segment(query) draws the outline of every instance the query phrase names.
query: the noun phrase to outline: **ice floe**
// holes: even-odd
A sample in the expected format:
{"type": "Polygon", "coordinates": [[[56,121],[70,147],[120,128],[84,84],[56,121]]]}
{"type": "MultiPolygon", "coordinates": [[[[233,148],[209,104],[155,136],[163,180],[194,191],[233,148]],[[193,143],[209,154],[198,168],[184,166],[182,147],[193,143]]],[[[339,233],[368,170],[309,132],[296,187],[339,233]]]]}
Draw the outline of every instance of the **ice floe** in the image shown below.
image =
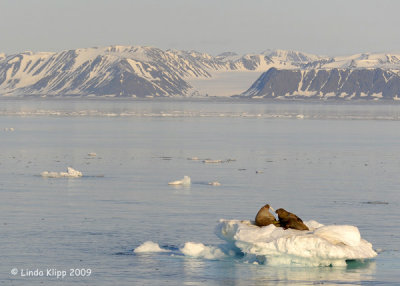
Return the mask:
{"type": "Polygon", "coordinates": [[[365,202],[362,203],[366,204],[379,205],[385,205],[389,204],[389,202],[381,201],[369,201],[365,202]]]}
{"type": "Polygon", "coordinates": [[[188,160],[196,161],[200,160],[199,157],[191,157],[189,158],[186,159],[188,160]]]}
{"type": "Polygon", "coordinates": [[[229,158],[225,160],[219,159],[205,159],[201,161],[204,163],[209,164],[226,163],[233,162],[237,160],[235,159],[233,159],[229,158]]]}
{"type": "Polygon", "coordinates": [[[169,252],[169,250],[163,249],[157,243],[150,241],[146,241],[138,247],[134,249],[133,253],[141,253],[158,252],[169,252]]]}
{"type": "Polygon", "coordinates": [[[73,178],[82,177],[82,172],[76,170],[70,167],[68,167],[67,170],[67,172],[51,172],[45,171],[41,173],[42,178],[43,177],[54,178],[59,178],[64,177],[73,178]]]}
{"type": "Polygon", "coordinates": [[[203,163],[213,164],[217,163],[221,163],[225,162],[223,160],[215,159],[206,159],[202,161],[204,162],[203,163]]]}
{"type": "Polygon", "coordinates": [[[180,250],[184,255],[199,258],[212,259],[210,260],[225,258],[226,254],[219,248],[214,246],[207,246],[201,243],[190,242],[186,242],[184,246],[180,250]]]}
{"type": "Polygon", "coordinates": [[[210,182],[207,184],[214,186],[221,186],[221,183],[217,181],[212,181],[214,182],[210,182]]]}
{"type": "Polygon", "coordinates": [[[167,183],[170,185],[182,185],[187,186],[191,184],[191,178],[188,176],[183,176],[185,177],[181,180],[178,180],[167,183]]]}
{"type": "Polygon", "coordinates": [[[272,224],[261,227],[256,226],[252,220],[232,220],[220,219],[215,229],[216,235],[224,241],[221,245],[206,245],[201,242],[186,241],[179,249],[162,249],[158,244],[151,241],[147,241],[135,249],[134,253],[147,252],[168,252],[172,255],[185,256],[192,258],[214,260],[239,259],[244,263],[263,264],[271,266],[278,266],[285,265],[305,267],[318,267],[325,266],[345,267],[353,261],[364,263],[377,256],[377,252],[372,248],[372,244],[361,237],[359,229],[355,226],[349,225],[324,225],[314,220],[304,222],[310,230],[285,229],[272,224]]]}
{"type": "Polygon", "coordinates": [[[295,264],[313,266],[346,266],[346,260],[356,260],[371,259],[378,254],[372,249],[372,244],[361,238],[360,233],[357,227],[348,225],[331,225],[325,226],[315,221],[308,221],[304,223],[309,227],[310,231],[303,231],[291,229],[285,229],[271,225],[263,227],[258,227],[254,225],[249,221],[231,220],[222,220],[217,224],[216,233],[219,237],[238,249],[246,256],[253,256],[267,264],[271,265],[282,264],[295,264]]]}
{"type": "Polygon", "coordinates": [[[310,231],[304,231],[292,229],[285,229],[271,225],[260,227],[254,225],[251,221],[229,220],[221,219],[216,228],[216,235],[226,242],[219,245],[206,245],[200,242],[187,242],[176,251],[161,248],[158,244],[151,241],[147,241],[135,249],[134,253],[153,252],[169,252],[173,255],[177,254],[199,259],[217,260],[221,259],[240,258],[244,263],[263,264],[274,266],[287,265],[304,267],[335,266],[341,267],[347,265],[347,261],[362,261],[374,258],[378,254],[372,249],[372,244],[362,238],[357,227],[349,225],[324,225],[312,220],[304,223],[309,227],[310,231]]]}

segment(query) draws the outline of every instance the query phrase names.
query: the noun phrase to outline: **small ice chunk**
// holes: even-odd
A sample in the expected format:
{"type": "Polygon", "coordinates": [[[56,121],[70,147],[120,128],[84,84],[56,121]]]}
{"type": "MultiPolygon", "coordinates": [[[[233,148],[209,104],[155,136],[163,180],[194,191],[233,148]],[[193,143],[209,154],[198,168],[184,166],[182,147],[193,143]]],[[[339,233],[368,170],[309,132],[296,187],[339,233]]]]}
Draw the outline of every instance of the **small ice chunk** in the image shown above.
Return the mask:
{"type": "Polygon", "coordinates": [[[217,181],[212,181],[214,182],[210,182],[207,184],[214,186],[222,186],[220,185],[222,184],[217,181]]]}
{"type": "Polygon", "coordinates": [[[216,160],[210,159],[207,159],[203,160],[203,163],[209,163],[213,164],[218,163],[223,163],[223,160],[216,160]]]}
{"type": "Polygon", "coordinates": [[[70,167],[68,167],[67,170],[67,172],[51,172],[45,171],[41,173],[42,178],[43,177],[54,178],[59,178],[64,177],[73,178],[82,177],[82,173],[70,167]]]}
{"type": "Polygon", "coordinates": [[[368,202],[364,202],[362,203],[368,204],[381,205],[385,205],[389,204],[389,202],[381,201],[366,201],[368,202]]]}
{"type": "Polygon", "coordinates": [[[182,185],[187,186],[191,184],[191,178],[188,176],[183,176],[185,177],[181,180],[178,180],[167,183],[170,185],[182,185]]]}
{"type": "Polygon", "coordinates": [[[91,157],[95,157],[98,155],[94,152],[90,152],[89,154],[88,152],[88,156],[91,157]]]}
{"type": "Polygon", "coordinates": [[[201,160],[197,157],[190,157],[192,158],[187,158],[187,160],[191,160],[196,161],[201,160]]]}
{"type": "Polygon", "coordinates": [[[184,255],[199,258],[203,258],[212,260],[215,259],[220,259],[225,257],[226,256],[222,251],[222,250],[217,247],[211,246],[207,246],[201,243],[190,242],[186,242],[183,248],[179,249],[184,255]]]}
{"type": "Polygon", "coordinates": [[[134,248],[134,253],[139,253],[156,252],[169,252],[169,250],[162,249],[157,243],[151,241],[147,241],[145,242],[135,249],[134,248]]]}

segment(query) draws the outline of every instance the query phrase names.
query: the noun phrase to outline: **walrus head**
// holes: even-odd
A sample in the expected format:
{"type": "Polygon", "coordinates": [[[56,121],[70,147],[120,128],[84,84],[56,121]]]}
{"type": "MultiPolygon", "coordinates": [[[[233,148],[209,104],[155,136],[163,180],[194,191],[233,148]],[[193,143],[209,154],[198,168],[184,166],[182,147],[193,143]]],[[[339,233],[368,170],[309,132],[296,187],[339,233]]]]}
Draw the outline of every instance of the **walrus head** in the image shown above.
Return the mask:
{"type": "Polygon", "coordinates": [[[286,216],[290,213],[288,212],[284,209],[282,208],[280,208],[278,209],[274,212],[278,214],[278,216],[286,216]]]}

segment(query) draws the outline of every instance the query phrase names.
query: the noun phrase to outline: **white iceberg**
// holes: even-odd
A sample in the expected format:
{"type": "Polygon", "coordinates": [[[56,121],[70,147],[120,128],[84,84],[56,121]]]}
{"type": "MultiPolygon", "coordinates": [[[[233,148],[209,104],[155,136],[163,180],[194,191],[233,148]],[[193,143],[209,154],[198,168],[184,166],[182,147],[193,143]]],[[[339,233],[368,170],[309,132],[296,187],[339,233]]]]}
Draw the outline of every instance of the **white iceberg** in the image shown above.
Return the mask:
{"type": "Polygon", "coordinates": [[[212,159],[206,159],[202,161],[204,162],[203,163],[215,164],[216,163],[221,163],[225,162],[223,160],[215,159],[216,160],[212,159]]]}
{"type": "Polygon", "coordinates": [[[187,186],[191,184],[191,178],[188,176],[183,176],[185,177],[181,180],[178,180],[167,183],[170,185],[182,185],[187,186]]]}
{"type": "Polygon", "coordinates": [[[226,256],[220,248],[212,246],[207,246],[201,243],[190,242],[186,242],[183,248],[179,249],[184,255],[193,257],[198,258],[210,259],[211,260],[220,259],[226,257],[226,256]]]}
{"type": "Polygon", "coordinates": [[[311,266],[346,266],[346,260],[357,260],[370,259],[378,255],[372,248],[372,244],[361,238],[358,228],[354,226],[344,225],[335,225],[325,226],[315,221],[309,221],[303,222],[309,227],[310,231],[303,231],[291,229],[285,229],[271,225],[263,227],[258,227],[254,225],[249,221],[231,220],[222,220],[217,225],[216,232],[218,236],[240,250],[246,256],[255,256],[269,265],[286,264],[295,264],[311,266]]]}
{"type": "Polygon", "coordinates": [[[68,167],[67,170],[67,172],[51,172],[45,171],[41,173],[42,178],[43,177],[54,178],[59,178],[64,177],[73,178],[82,177],[82,173],[70,167],[68,167]]]}
{"type": "Polygon", "coordinates": [[[157,243],[150,241],[146,241],[138,247],[132,252],[137,253],[142,253],[159,252],[169,252],[169,250],[162,249],[157,243]]]}
{"type": "Polygon", "coordinates": [[[196,161],[201,160],[197,157],[189,157],[191,158],[187,158],[187,160],[191,160],[196,161]]]}

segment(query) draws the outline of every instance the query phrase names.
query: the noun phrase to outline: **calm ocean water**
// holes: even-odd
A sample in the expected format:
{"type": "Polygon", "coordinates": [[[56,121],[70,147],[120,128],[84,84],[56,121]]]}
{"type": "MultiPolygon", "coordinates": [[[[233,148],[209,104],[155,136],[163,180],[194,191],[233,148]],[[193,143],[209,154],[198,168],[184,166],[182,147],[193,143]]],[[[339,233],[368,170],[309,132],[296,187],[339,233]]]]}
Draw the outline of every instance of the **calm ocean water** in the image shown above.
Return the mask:
{"type": "Polygon", "coordinates": [[[214,102],[169,100],[163,101],[94,100],[76,99],[65,100],[1,99],[0,104],[0,254],[0,285],[316,285],[399,285],[400,253],[400,105],[344,104],[262,103],[219,101],[214,102]],[[200,242],[211,247],[224,243],[213,233],[219,219],[253,219],[259,208],[268,202],[275,208],[282,207],[295,213],[305,220],[315,220],[324,224],[348,224],[357,226],[363,238],[371,242],[379,254],[375,259],[361,263],[349,263],[347,267],[307,267],[255,265],[247,263],[240,257],[210,260],[184,256],[179,250],[187,241],[200,242]],[[69,165],[85,175],[80,178],[44,178],[39,175],[44,171],[64,172],[69,165]],[[170,252],[136,254],[132,251],[146,241],[153,241],[170,252]],[[181,179],[185,174],[193,179],[190,187],[171,187],[168,182],[181,179]],[[233,159],[225,163],[209,164],[187,159],[193,157],[217,160],[233,159]],[[42,276],[23,276],[23,272],[44,271],[42,276]],[[55,277],[58,271],[66,271],[66,277],[55,277]],[[208,186],[211,181],[220,181],[221,186],[208,186]]]}

